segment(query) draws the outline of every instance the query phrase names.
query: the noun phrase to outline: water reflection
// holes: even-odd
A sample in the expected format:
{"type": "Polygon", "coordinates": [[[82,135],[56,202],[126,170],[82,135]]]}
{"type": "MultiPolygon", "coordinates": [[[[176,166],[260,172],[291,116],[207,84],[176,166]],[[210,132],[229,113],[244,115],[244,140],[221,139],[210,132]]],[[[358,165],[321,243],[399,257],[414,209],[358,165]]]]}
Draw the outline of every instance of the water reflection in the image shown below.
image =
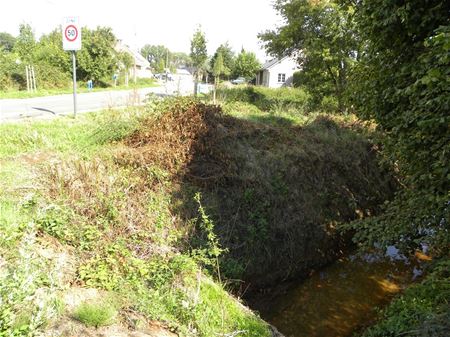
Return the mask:
{"type": "Polygon", "coordinates": [[[379,256],[367,255],[363,259],[352,256],[338,261],[329,267],[314,274],[295,288],[280,296],[270,304],[265,303],[264,308],[258,308],[265,319],[275,326],[287,337],[316,337],[340,337],[349,336],[357,329],[370,323],[374,318],[374,309],[386,303],[406,285],[421,275],[422,271],[419,265],[415,262],[410,263],[394,246],[386,250],[387,260],[379,256]]]}

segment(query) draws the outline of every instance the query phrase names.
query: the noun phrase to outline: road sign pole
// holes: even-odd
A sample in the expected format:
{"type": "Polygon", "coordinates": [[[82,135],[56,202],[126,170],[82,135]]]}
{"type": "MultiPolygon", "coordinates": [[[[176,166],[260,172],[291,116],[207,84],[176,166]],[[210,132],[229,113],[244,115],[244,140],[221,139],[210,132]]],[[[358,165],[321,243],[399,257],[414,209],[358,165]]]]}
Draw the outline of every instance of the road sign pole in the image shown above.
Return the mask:
{"type": "Polygon", "coordinates": [[[81,49],[81,31],[78,17],[65,17],[63,20],[62,30],[62,34],[63,50],[72,52],[73,74],[73,96],[74,114],[74,118],[76,118],[77,110],[77,93],[76,70],[76,51],[81,49]]]}
{"type": "Polygon", "coordinates": [[[73,71],[73,94],[74,112],[74,118],[76,118],[77,110],[77,92],[76,73],[76,52],[72,50],[73,71]]]}

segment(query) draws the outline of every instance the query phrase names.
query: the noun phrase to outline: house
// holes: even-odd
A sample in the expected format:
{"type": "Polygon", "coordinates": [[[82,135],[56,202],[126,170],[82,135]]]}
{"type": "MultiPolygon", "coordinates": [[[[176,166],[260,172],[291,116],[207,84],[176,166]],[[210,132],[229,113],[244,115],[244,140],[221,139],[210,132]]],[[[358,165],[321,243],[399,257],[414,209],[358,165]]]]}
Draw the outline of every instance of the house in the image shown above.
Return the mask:
{"type": "Polygon", "coordinates": [[[276,88],[293,85],[293,74],[300,69],[296,61],[291,57],[287,56],[280,59],[274,59],[265,63],[257,74],[256,79],[256,85],[267,86],[265,87],[276,88]]]}
{"type": "Polygon", "coordinates": [[[131,55],[134,61],[134,64],[130,70],[130,74],[129,75],[133,78],[153,78],[153,74],[151,70],[150,64],[139,52],[132,50],[129,46],[125,44],[119,39],[114,49],[118,52],[125,52],[131,55]]]}

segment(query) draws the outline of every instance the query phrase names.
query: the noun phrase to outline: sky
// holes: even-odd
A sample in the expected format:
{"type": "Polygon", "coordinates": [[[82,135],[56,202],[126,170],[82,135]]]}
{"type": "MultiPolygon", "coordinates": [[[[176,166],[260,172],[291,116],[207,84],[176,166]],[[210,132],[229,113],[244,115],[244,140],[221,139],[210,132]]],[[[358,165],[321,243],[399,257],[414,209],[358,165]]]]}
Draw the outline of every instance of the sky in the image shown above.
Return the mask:
{"type": "Polygon", "coordinates": [[[264,62],[268,59],[257,38],[257,34],[267,29],[273,29],[282,22],[273,8],[273,0],[113,0],[0,0],[0,32],[5,31],[18,36],[18,28],[21,23],[29,23],[33,28],[38,39],[41,35],[51,31],[61,24],[64,16],[79,16],[80,24],[92,28],[99,26],[108,26],[112,28],[116,36],[134,49],[138,49],[147,44],[163,44],[172,51],[189,53],[191,37],[199,24],[208,42],[208,53],[212,55],[219,45],[227,41],[236,53],[240,51],[243,46],[245,50],[255,52],[260,61],[264,62]]]}

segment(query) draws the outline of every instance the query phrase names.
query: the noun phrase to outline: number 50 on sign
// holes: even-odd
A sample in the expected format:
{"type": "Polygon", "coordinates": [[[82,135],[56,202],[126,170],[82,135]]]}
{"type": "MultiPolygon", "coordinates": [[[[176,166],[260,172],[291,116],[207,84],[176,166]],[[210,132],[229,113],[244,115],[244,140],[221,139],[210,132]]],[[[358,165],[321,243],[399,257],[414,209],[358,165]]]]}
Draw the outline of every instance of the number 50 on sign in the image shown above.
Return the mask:
{"type": "Polygon", "coordinates": [[[62,30],[63,49],[67,51],[75,51],[81,49],[81,28],[79,25],[79,17],[66,17],[63,19],[62,30]]]}

